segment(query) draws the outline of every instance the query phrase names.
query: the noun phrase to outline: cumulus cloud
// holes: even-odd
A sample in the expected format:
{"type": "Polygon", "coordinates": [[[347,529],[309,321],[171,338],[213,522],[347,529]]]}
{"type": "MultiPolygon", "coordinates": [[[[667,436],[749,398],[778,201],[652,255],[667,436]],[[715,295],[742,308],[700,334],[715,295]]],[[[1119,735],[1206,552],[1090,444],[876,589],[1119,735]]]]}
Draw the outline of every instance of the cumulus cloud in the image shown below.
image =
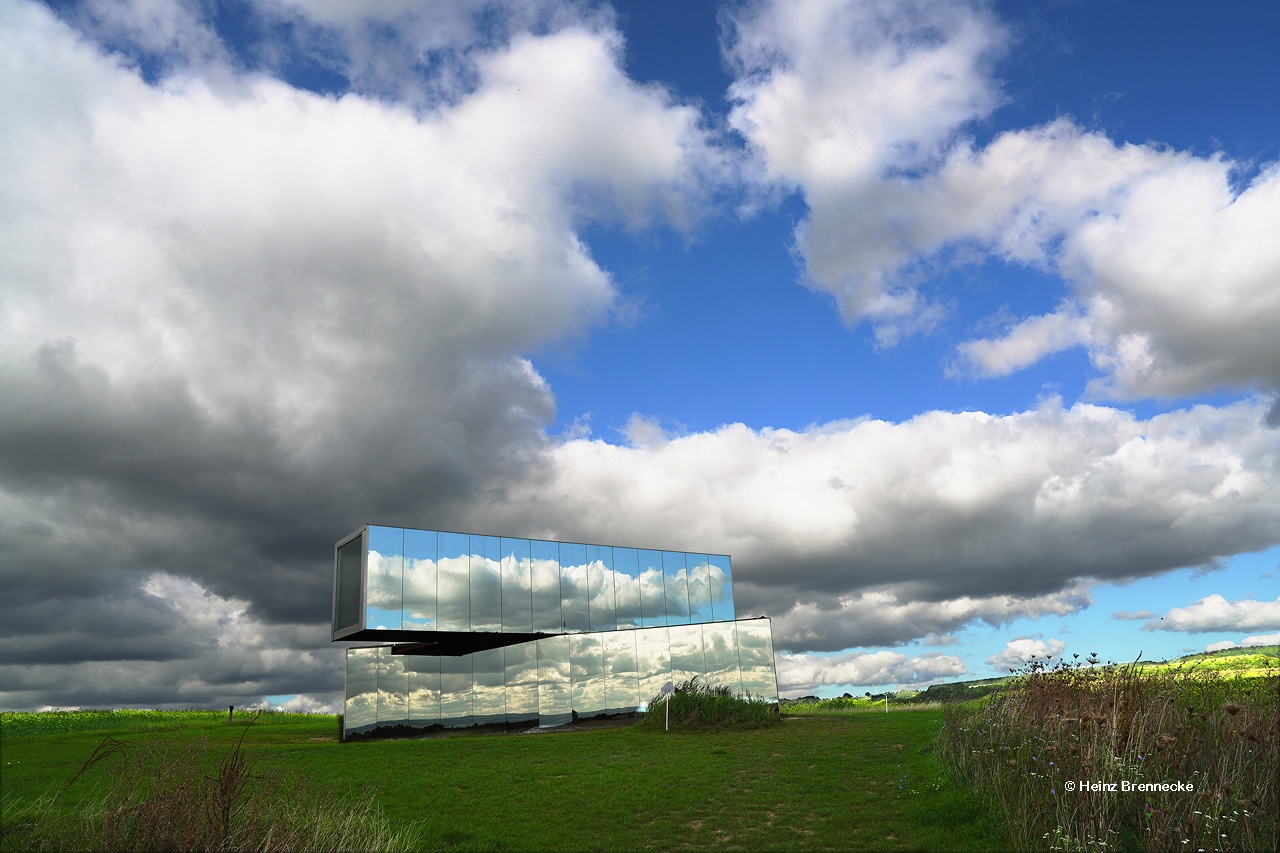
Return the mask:
{"type": "MultiPolygon", "coordinates": [[[[6,556],[5,657],[49,661],[105,655],[99,677],[70,662],[56,679],[102,697],[133,680],[127,661],[184,659],[194,638],[162,603],[169,587],[140,585],[156,571],[188,580],[221,600],[246,602],[245,618],[275,625],[310,623],[329,609],[326,544],[363,521],[459,526],[470,505],[500,498],[504,482],[535,476],[544,459],[555,399],[525,355],[607,320],[616,289],[577,235],[589,221],[689,221],[715,162],[697,112],[656,87],[635,85],[620,70],[621,40],[610,29],[574,24],[477,48],[467,88],[428,111],[354,93],[322,97],[264,73],[198,74],[195,68],[146,80],[135,61],[99,46],[102,27],[77,30],[37,3],[0,5],[0,110],[24,120],[5,123],[0,142],[7,166],[0,178],[0,395],[0,537],[6,556]],[[50,625],[95,626],[111,643],[88,642],[89,627],[52,635],[50,625]]],[[[58,687],[31,674],[7,682],[16,696],[58,687]]],[[[174,684],[196,678],[174,663],[174,684]]],[[[192,697],[224,687],[192,685],[192,697]]]]}
{"type": "Polygon", "coordinates": [[[1250,599],[1229,601],[1219,594],[1212,594],[1187,607],[1171,609],[1162,619],[1152,619],[1142,626],[1143,630],[1179,631],[1193,633],[1218,632],[1243,632],[1270,629],[1280,627],[1280,596],[1274,601],[1258,601],[1250,599]]]}
{"type": "Polygon", "coordinates": [[[904,654],[888,651],[870,653],[857,652],[827,657],[804,654],[778,654],[776,660],[779,688],[783,693],[810,690],[825,686],[850,687],[878,686],[890,684],[923,686],[940,680],[951,679],[967,672],[960,658],[936,653],[909,658],[904,654]]]}
{"type": "Polygon", "coordinates": [[[806,284],[834,295],[847,322],[873,319],[885,344],[935,323],[941,312],[906,281],[890,276],[912,253],[911,224],[895,213],[894,189],[900,179],[934,163],[948,149],[960,125],[990,112],[1000,100],[986,69],[1005,37],[993,20],[973,4],[958,2],[769,2],[752,5],[732,21],[726,55],[738,76],[729,93],[734,105],[729,121],[746,139],[759,164],[761,181],[801,188],[811,212],[795,236],[805,266],[806,284]]]}
{"type": "Polygon", "coordinates": [[[1204,564],[1221,555],[1266,547],[1278,534],[1273,459],[1280,436],[1259,426],[1263,402],[1247,401],[1223,408],[1198,407],[1141,420],[1117,409],[1047,400],[1037,409],[1010,415],[930,412],[897,424],[870,419],[826,424],[799,431],[727,425],[714,431],[668,436],[648,430],[645,442],[625,447],[587,438],[565,442],[550,450],[550,476],[508,490],[509,503],[485,513],[498,526],[566,536],[652,542],[678,549],[702,547],[733,555],[738,612],[771,615],[780,644],[795,651],[836,650],[856,645],[897,643],[955,630],[974,619],[998,625],[1023,616],[1066,615],[1090,604],[1087,579],[1114,580],[1204,564]]]}
{"type": "Polygon", "coordinates": [[[958,261],[992,257],[1056,274],[1063,286],[1059,308],[1044,315],[1016,318],[1005,331],[959,345],[951,373],[1001,377],[1064,349],[1084,346],[1101,375],[1089,387],[1098,397],[1168,397],[1220,388],[1280,389],[1280,358],[1271,335],[1280,319],[1280,246],[1266,236],[1280,230],[1280,166],[1267,164],[1241,189],[1234,178],[1250,168],[1221,155],[1197,156],[1153,144],[1119,144],[1066,118],[999,134],[983,146],[964,136],[1001,101],[992,63],[1006,41],[1000,26],[980,6],[967,3],[763,3],[735,22],[726,52],[737,73],[731,123],[748,141],[762,181],[800,189],[810,210],[795,235],[807,285],[833,296],[846,323],[871,322],[882,345],[937,326],[951,297],[920,286],[926,273],[958,261]]]}
{"type": "MultiPolygon", "coordinates": [[[[125,706],[167,708],[253,706],[264,696],[328,689],[328,696],[313,701],[313,708],[333,708],[342,687],[342,650],[330,646],[325,626],[310,620],[304,623],[268,623],[249,614],[249,601],[218,596],[191,579],[154,571],[135,587],[122,589],[66,614],[51,632],[48,624],[28,624],[9,629],[0,653],[0,708],[36,707],[125,706]]],[[[42,607],[35,619],[46,619],[69,604],[65,598],[42,607]]]]}
{"type": "Polygon", "coordinates": [[[1047,660],[1051,656],[1059,656],[1066,647],[1065,642],[1054,637],[1046,641],[1030,637],[1020,637],[1007,642],[1005,649],[987,658],[986,664],[1001,673],[1020,668],[1032,660],[1038,658],[1047,660]]]}

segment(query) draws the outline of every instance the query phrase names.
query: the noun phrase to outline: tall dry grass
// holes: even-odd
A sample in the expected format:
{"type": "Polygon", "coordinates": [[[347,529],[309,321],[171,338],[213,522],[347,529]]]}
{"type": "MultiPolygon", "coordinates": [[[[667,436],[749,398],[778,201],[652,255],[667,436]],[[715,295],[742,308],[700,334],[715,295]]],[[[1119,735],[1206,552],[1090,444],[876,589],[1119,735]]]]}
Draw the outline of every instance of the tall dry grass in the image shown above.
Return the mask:
{"type": "Polygon", "coordinates": [[[416,828],[393,829],[381,815],[370,792],[353,799],[282,773],[254,766],[243,746],[245,731],[232,747],[216,756],[204,743],[174,742],[152,736],[139,741],[107,737],[56,795],[28,803],[6,803],[5,831],[19,834],[22,849],[105,851],[395,851],[413,849],[418,841],[416,828]],[[101,763],[111,771],[106,791],[72,811],[59,807],[59,799],[92,768],[101,763]]]}
{"type": "Polygon", "coordinates": [[[942,760],[998,814],[1003,814],[1012,842],[1021,850],[1102,851],[1120,849],[1210,851],[1274,851],[1280,848],[1280,806],[1277,795],[1280,760],[1280,678],[1225,679],[1213,672],[1144,672],[1135,666],[1109,667],[1034,663],[1007,688],[993,695],[983,707],[948,707],[936,746],[942,760]],[[1129,785],[1189,784],[1194,790],[1122,790],[1129,785]]]}

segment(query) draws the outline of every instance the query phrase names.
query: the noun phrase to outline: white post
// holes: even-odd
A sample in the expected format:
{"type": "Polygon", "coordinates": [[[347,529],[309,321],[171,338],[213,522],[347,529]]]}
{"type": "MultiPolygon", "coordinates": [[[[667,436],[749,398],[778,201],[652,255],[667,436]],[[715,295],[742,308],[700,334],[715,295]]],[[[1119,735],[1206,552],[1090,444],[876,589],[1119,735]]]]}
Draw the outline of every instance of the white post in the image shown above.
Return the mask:
{"type": "Polygon", "coordinates": [[[885,709],[887,714],[889,710],[889,701],[888,692],[886,689],[885,698],[885,709]]]}

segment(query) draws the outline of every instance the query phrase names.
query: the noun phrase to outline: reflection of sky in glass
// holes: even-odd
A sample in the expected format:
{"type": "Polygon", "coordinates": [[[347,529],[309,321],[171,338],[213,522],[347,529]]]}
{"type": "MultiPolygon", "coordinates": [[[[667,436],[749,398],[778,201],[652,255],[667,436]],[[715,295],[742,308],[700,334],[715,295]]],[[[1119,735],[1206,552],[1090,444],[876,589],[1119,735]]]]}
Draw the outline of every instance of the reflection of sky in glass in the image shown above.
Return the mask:
{"type": "Polygon", "coordinates": [[[570,664],[570,636],[564,635],[537,640],[539,682],[538,687],[539,709],[539,721],[542,726],[560,725],[569,721],[571,717],[570,664]]]}
{"type": "Polygon", "coordinates": [[[501,542],[502,602],[502,630],[510,632],[532,632],[532,587],[530,542],[525,539],[502,538],[501,542]]]}
{"type": "Polygon", "coordinates": [[[722,621],[735,619],[735,611],[732,591],[730,557],[722,555],[709,555],[707,559],[710,567],[709,574],[709,583],[712,599],[712,607],[714,619],[722,621]]]}
{"type": "Polygon", "coordinates": [[[590,630],[587,579],[586,546],[581,544],[567,543],[560,543],[559,550],[563,630],[571,632],[584,632],[590,630]]]}
{"type": "Polygon", "coordinates": [[[412,725],[424,726],[437,723],[440,718],[440,658],[432,656],[415,656],[408,657],[409,718],[412,725]]]}
{"type": "Polygon", "coordinates": [[[508,722],[520,722],[537,720],[539,707],[538,702],[538,672],[537,643],[530,642],[504,648],[506,683],[506,712],[508,722]]]}
{"type": "Polygon", "coordinates": [[[504,721],[558,725],[577,715],[641,709],[667,681],[702,676],[707,682],[777,700],[772,641],[768,621],[735,622],[729,557],[723,556],[369,526],[367,530],[365,628],[568,633],[561,636],[456,657],[400,656],[378,649],[348,649],[345,730],[352,732],[382,724],[465,726],[504,721]]]}
{"type": "Polygon", "coordinates": [[[608,693],[607,707],[614,711],[630,710],[636,708],[640,702],[638,675],[636,665],[636,631],[621,631],[601,634],[605,675],[608,693]]]}
{"type": "Polygon", "coordinates": [[[471,535],[469,568],[470,576],[470,631],[502,631],[501,594],[501,543],[499,537],[471,535]]]}
{"type": "Polygon", "coordinates": [[[686,564],[686,555],[682,552],[663,551],[662,558],[665,588],[667,625],[689,624],[689,594],[686,564]]]}
{"type": "Polygon", "coordinates": [[[639,566],[639,584],[641,592],[642,624],[645,628],[666,625],[666,602],[664,589],[661,552],[641,548],[638,552],[639,566]]]}
{"type": "Polygon", "coordinates": [[[777,701],[777,687],[770,627],[766,621],[756,624],[738,623],[739,654],[742,670],[743,690],[753,695],[764,697],[770,701],[777,701]]]}
{"type": "Polygon", "coordinates": [[[346,698],[344,705],[344,726],[347,731],[358,731],[377,724],[377,649],[352,648],[347,650],[346,698]]]}
{"type": "Polygon", "coordinates": [[[438,535],[435,531],[405,529],[404,534],[404,568],[402,625],[404,629],[434,630],[436,625],[438,535]]]}
{"type": "Polygon", "coordinates": [[[505,666],[503,649],[498,648],[477,652],[471,655],[473,666],[473,703],[474,723],[478,725],[491,723],[506,722],[505,689],[505,666]]]}
{"type": "Polygon", "coordinates": [[[408,680],[404,656],[393,655],[391,649],[386,647],[377,649],[376,663],[377,695],[377,719],[380,724],[396,725],[406,723],[408,718],[407,695],[408,680]]]}
{"type": "Polygon", "coordinates": [[[590,627],[592,631],[614,630],[618,627],[615,602],[615,572],[613,568],[613,547],[589,545],[586,550],[587,562],[587,580],[589,593],[590,627]]]}
{"type": "Polygon", "coordinates": [[[470,627],[470,544],[468,534],[441,532],[439,538],[437,616],[439,629],[446,631],[468,631],[470,627]]]}
{"type": "Polygon", "coordinates": [[[365,627],[371,629],[401,629],[401,604],[403,593],[403,529],[369,526],[368,531],[368,548],[365,627]]]}
{"type": "Polygon", "coordinates": [[[734,615],[729,558],[723,556],[370,526],[369,533],[365,627],[416,630],[571,633],[733,620],[734,615]]]}
{"type": "Polygon", "coordinates": [[[557,543],[538,540],[533,540],[531,544],[532,612],[534,629],[538,631],[560,632],[564,623],[561,611],[561,584],[559,566],[559,552],[557,543]]]}
{"type": "Polygon", "coordinates": [[[637,667],[640,683],[639,688],[641,701],[647,703],[657,696],[663,685],[670,680],[670,652],[669,629],[665,628],[641,630],[636,633],[637,647],[637,667]]]}
{"type": "Polygon", "coordinates": [[[389,647],[348,650],[345,728],[349,733],[381,724],[466,726],[498,722],[533,722],[550,727],[568,722],[573,712],[583,717],[595,714],[642,710],[668,680],[679,682],[700,675],[708,685],[722,685],[777,702],[770,629],[763,619],[737,623],[714,623],[566,635],[455,657],[393,655],[389,647]]]}
{"type": "Polygon", "coordinates": [[[614,564],[614,580],[616,611],[619,628],[640,627],[642,623],[639,576],[639,556],[636,549],[616,547],[613,550],[614,564]]]}
{"type": "Polygon", "coordinates": [[[688,572],[688,588],[690,612],[690,622],[695,623],[712,622],[712,605],[709,578],[710,567],[705,555],[697,554],[686,554],[686,561],[688,572]]]}
{"type": "Polygon", "coordinates": [[[442,725],[449,727],[464,727],[472,725],[473,702],[472,655],[458,657],[440,656],[440,679],[441,693],[440,712],[442,725]]]}
{"type": "Polygon", "coordinates": [[[601,639],[599,634],[591,633],[571,636],[571,674],[572,708],[582,717],[603,713],[607,705],[607,686],[605,678],[601,639]]]}
{"type": "Polygon", "coordinates": [[[706,673],[702,644],[702,628],[698,625],[683,625],[669,628],[670,638],[671,678],[673,682],[678,683],[706,673]]]}

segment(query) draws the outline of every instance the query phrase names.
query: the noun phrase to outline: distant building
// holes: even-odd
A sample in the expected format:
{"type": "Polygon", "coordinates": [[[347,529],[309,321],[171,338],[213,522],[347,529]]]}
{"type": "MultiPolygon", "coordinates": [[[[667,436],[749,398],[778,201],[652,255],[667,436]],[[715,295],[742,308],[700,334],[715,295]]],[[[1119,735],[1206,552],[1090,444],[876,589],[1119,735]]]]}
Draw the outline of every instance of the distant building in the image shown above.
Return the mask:
{"type": "Polygon", "coordinates": [[[360,734],[381,726],[462,727],[499,723],[535,723],[546,728],[593,715],[642,711],[667,681],[679,682],[699,675],[704,682],[777,702],[778,694],[769,619],[735,619],[730,562],[727,556],[375,526],[366,526],[336,543],[333,641],[380,641],[382,645],[347,649],[344,735],[360,734]]]}

